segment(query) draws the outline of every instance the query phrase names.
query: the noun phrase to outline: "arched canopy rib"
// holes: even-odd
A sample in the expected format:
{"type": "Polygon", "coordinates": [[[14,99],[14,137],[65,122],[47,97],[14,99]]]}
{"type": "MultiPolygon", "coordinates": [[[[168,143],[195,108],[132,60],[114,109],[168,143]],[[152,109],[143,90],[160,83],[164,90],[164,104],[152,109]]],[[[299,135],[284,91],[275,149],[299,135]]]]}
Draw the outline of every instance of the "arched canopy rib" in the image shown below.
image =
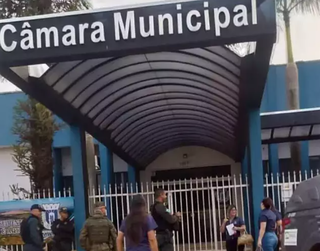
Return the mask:
{"type": "Polygon", "coordinates": [[[225,47],[210,47],[168,52],[155,53],[61,63],[54,65],[42,78],[43,82],[58,93],[87,119],[91,121],[96,129],[104,133],[108,139],[128,156],[143,166],[165,150],[175,146],[190,144],[209,146],[234,158],[236,151],[236,129],[239,119],[240,65],[241,61],[239,57],[225,47]]]}

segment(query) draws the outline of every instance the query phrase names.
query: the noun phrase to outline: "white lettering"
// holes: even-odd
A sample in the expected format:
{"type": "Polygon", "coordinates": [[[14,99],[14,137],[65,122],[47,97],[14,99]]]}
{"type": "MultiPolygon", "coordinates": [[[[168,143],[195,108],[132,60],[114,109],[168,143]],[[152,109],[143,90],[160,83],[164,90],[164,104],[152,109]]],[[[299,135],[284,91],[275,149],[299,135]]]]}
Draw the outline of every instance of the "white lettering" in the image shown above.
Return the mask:
{"type": "Polygon", "coordinates": [[[221,34],[221,28],[226,28],[229,26],[230,22],[230,14],[227,8],[225,7],[222,7],[218,8],[214,8],[214,16],[215,30],[216,36],[220,36],[221,34]],[[223,14],[224,16],[224,22],[222,22],[220,18],[220,14],[223,14]]]}
{"type": "MultiPolygon", "coordinates": [[[[115,41],[123,40],[134,39],[138,36],[141,38],[177,34],[183,34],[185,28],[189,32],[193,32],[206,31],[211,32],[211,26],[214,25],[212,29],[217,37],[222,36],[223,30],[230,26],[237,27],[252,25],[248,12],[252,11],[252,23],[257,25],[257,5],[256,0],[251,0],[251,9],[242,4],[233,4],[234,9],[223,7],[211,8],[208,0],[204,0],[202,9],[202,1],[199,9],[183,9],[183,3],[176,4],[176,14],[164,12],[159,14],[146,16],[136,16],[135,10],[113,13],[114,23],[115,41]]],[[[65,24],[61,29],[54,26],[50,27],[36,27],[32,29],[31,23],[26,21],[22,25],[22,29],[17,29],[11,24],[5,24],[0,30],[0,48],[8,53],[15,50],[19,47],[24,51],[39,48],[59,47],[61,45],[66,47],[71,46],[79,46],[89,42],[94,44],[106,42],[107,37],[104,23],[100,21],[95,21],[92,23],[80,23],[75,26],[70,24],[65,24]]],[[[107,44],[105,48],[109,48],[107,44]]]]}
{"type": "Polygon", "coordinates": [[[91,39],[93,43],[105,42],[105,37],[104,26],[102,22],[96,21],[98,22],[94,22],[91,26],[91,29],[96,29],[92,32],[91,36],[91,39]]]}
{"type": "MultiPolygon", "coordinates": [[[[207,9],[204,10],[204,14],[205,20],[204,18],[205,24],[205,30],[207,30],[207,31],[211,29],[210,21],[209,10],[207,9]]],[[[208,8],[209,6],[208,2],[204,2],[204,8],[208,8]]]]}
{"type": "Polygon", "coordinates": [[[65,46],[69,46],[76,45],[76,34],[75,27],[71,25],[68,25],[64,26],[62,31],[65,33],[62,38],[62,44],[65,46]]]}
{"type": "Polygon", "coordinates": [[[165,15],[160,15],[158,16],[159,30],[159,35],[164,35],[164,21],[167,20],[168,24],[168,32],[169,34],[173,34],[174,33],[173,22],[173,18],[171,14],[163,14],[165,15]]]}
{"type": "Polygon", "coordinates": [[[51,46],[51,37],[53,37],[54,45],[56,47],[60,46],[59,45],[59,38],[58,29],[55,27],[50,27],[49,29],[47,28],[39,28],[36,30],[37,44],[37,48],[42,48],[42,36],[44,33],[45,37],[45,47],[48,48],[51,46]]]}
{"type": "Polygon", "coordinates": [[[85,24],[80,24],[79,27],[79,42],[80,44],[84,44],[85,42],[85,30],[89,28],[89,24],[87,23],[83,23],[85,24]]]}
{"type": "MultiPolygon", "coordinates": [[[[179,12],[177,15],[177,24],[178,22],[177,26],[178,30],[178,34],[182,34],[183,32],[182,16],[181,12],[180,14],[179,12]]],[[[182,8],[181,4],[177,4],[177,10],[181,10],[182,8]]]]}
{"type": "Polygon", "coordinates": [[[255,25],[257,24],[257,7],[256,0],[251,0],[252,12],[252,24],[255,25]]]}
{"type": "Polygon", "coordinates": [[[140,17],[139,19],[140,31],[141,36],[145,38],[150,36],[154,36],[155,35],[154,22],[154,16],[149,16],[149,20],[148,18],[149,24],[149,29],[150,30],[146,31],[145,26],[145,21],[144,17],[140,17]]]}
{"type": "Polygon", "coordinates": [[[16,28],[12,25],[11,24],[7,24],[3,26],[0,31],[0,45],[3,50],[7,52],[11,52],[11,51],[15,50],[16,46],[17,46],[17,42],[13,40],[11,43],[11,45],[7,45],[5,37],[7,31],[9,31],[14,34],[15,33],[17,32],[16,28]]]}
{"type": "Polygon", "coordinates": [[[33,33],[32,30],[30,30],[31,27],[29,23],[28,22],[24,22],[26,23],[23,23],[22,28],[23,29],[20,34],[20,35],[22,38],[22,40],[20,42],[20,46],[22,50],[26,50],[33,49],[35,48],[34,43],[33,33]]]}
{"type": "Polygon", "coordinates": [[[120,31],[122,36],[122,37],[125,41],[126,40],[129,38],[129,33],[131,38],[132,39],[136,38],[135,23],[135,15],[134,11],[128,11],[126,16],[126,20],[125,24],[124,24],[121,13],[120,12],[114,13],[114,24],[115,34],[115,38],[117,41],[120,40],[120,31]]]}
{"type": "Polygon", "coordinates": [[[236,5],[234,9],[234,13],[238,13],[234,16],[233,21],[235,26],[239,27],[248,25],[248,21],[247,8],[243,5],[236,5]],[[242,11],[239,13],[237,12],[242,11]]]}
{"type": "Polygon", "coordinates": [[[193,10],[191,11],[187,14],[186,21],[187,26],[190,31],[195,32],[199,30],[200,30],[201,26],[201,23],[200,22],[196,22],[193,26],[192,22],[192,18],[194,17],[198,17],[197,18],[201,17],[201,16],[200,12],[196,10],[193,10]]]}

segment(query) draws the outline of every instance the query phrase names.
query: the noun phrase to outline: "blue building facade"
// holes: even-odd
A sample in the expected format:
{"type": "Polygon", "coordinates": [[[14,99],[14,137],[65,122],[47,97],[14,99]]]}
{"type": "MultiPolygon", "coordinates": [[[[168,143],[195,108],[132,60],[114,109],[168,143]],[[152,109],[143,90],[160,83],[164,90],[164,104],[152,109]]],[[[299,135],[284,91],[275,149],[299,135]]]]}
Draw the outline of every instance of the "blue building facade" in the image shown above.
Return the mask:
{"type": "MultiPolygon", "coordinates": [[[[279,144],[267,145],[268,151],[268,161],[261,162],[261,145],[257,139],[261,134],[260,113],[286,110],[285,64],[278,66],[270,66],[270,68],[261,106],[261,108],[250,112],[250,126],[249,140],[252,147],[251,154],[254,158],[249,161],[256,168],[251,170],[251,175],[255,177],[255,170],[260,176],[260,169],[266,168],[265,172],[277,173],[286,170],[286,160],[280,160],[278,155],[279,151],[279,144]]],[[[311,108],[320,107],[320,83],[320,61],[314,61],[310,62],[298,62],[299,73],[300,95],[300,104],[301,108],[311,108]]],[[[59,190],[65,185],[62,181],[61,168],[62,149],[69,149],[76,154],[70,156],[81,156],[81,150],[79,140],[79,128],[66,126],[55,134],[53,146],[55,162],[54,172],[55,174],[55,189],[59,190]]],[[[26,97],[23,93],[5,93],[0,95],[0,111],[2,115],[2,120],[0,128],[0,146],[10,146],[15,143],[16,138],[11,132],[13,121],[13,108],[18,100],[26,97]]],[[[95,140],[95,145],[99,146],[101,170],[101,176],[109,178],[101,181],[101,185],[107,186],[114,178],[111,152],[104,146],[95,140]]],[[[302,170],[309,170],[311,161],[310,156],[309,142],[301,142],[301,148],[302,170]]],[[[252,189],[254,198],[263,196],[263,187],[260,186],[263,182],[263,177],[259,177],[251,180],[252,187],[259,187],[259,189],[252,189]]],[[[132,184],[136,181],[138,176],[133,167],[127,166],[127,181],[132,184]]],[[[249,170],[248,165],[248,159],[244,158],[242,165],[242,174],[248,174],[249,170]]],[[[257,217],[260,201],[256,201],[254,207],[255,211],[253,213],[255,219],[257,217]]],[[[82,174],[79,168],[73,168],[74,173],[79,178],[82,174]]],[[[82,165],[82,161],[78,158],[72,160],[72,164],[77,163],[77,166],[82,165]]],[[[86,199],[84,194],[78,194],[77,201],[84,201],[86,199]]],[[[69,177],[74,184],[79,180],[69,177]]],[[[84,207],[77,211],[85,212],[84,207]]],[[[56,118],[58,122],[62,121],[58,118],[56,118]]],[[[85,203],[80,203],[80,205],[85,205],[85,203]]],[[[81,229],[79,225],[76,229],[81,229]]],[[[82,186],[79,183],[77,187],[82,186]]]]}

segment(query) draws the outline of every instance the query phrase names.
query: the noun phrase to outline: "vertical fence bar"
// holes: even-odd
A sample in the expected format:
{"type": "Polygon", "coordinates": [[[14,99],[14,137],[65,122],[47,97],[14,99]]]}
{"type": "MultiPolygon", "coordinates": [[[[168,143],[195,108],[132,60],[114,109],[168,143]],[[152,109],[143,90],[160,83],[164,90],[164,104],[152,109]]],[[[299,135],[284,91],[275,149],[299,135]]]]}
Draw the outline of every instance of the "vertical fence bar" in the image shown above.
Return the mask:
{"type": "Polygon", "coordinates": [[[249,187],[248,178],[247,174],[245,178],[246,180],[246,190],[247,202],[248,214],[249,218],[248,216],[249,227],[249,231],[251,234],[251,219],[250,214],[251,216],[250,210],[251,212],[250,208],[249,193],[249,187]]]}
{"type": "Polygon", "coordinates": [[[267,189],[265,191],[266,197],[269,197],[269,189],[268,178],[268,174],[266,174],[265,177],[265,185],[263,186],[267,189]]]}
{"type": "Polygon", "coordinates": [[[120,226],[119,219],[120,221],[119,216],[119,210],[118,195],[118,188],[116,183],[115,185],[115,204],[116,208],[115,212],[116,210],[116,215],[117,229],[120,229],[120,226]]]}
{"type": "Polygon", "coordinates": [[[205,198],[205,193],[204,180],[205,179],[201,178],[201,190],[202,200],[203,216],[204,232],[204,238],[205,246],[205,250],[208,250],[207,239],[207,232],[206,215],[207,211],[206,207],[205,198]]]}
{"type": "MultiPolygon", "coordinates": [[[[179,187],[180,201],[181,217],[181,222],[182,238],[182,247],[183,251],[185,251],[185,235],[184,222],[185,224],[184,215],[185,213],[183,209],[182,198],[182,182],[183,181],[179,180],[179,187]]],[[[187,231],[189,231],[188,228],[187,231]]],[[[187,215],[186,216],[187,218],[187,215]]]]}
{"type": "Polygon", "coordinates": [[[232,205],[233,203],[232,194],[231,179],[229,174],[227,177],[228,184],[228,188],[229,200],[229,204],[232,205]]]}
{"type": "Polygon", "coordinates": [[[244,220],[245,223],[246,221],[246,216],[244,208],[244,202],[243,187],[243,181],[242,176],[240,173],[239,178],[240,190],[241,200],[241,204],[242,214],[243,214],[242,216],[244,220]]]}
{"type": "Polygon", "coordinates": [[[199,247],[201,251],[202,249],[202,243],[201,239],[202,241],[201,231],[202,225],[200,219],[200,209],[199,192],[198,180],[197,178],[195,179],[196,185],[196,193],[197,209],[197,213],[198,227],[199,243],[199,247]]]}
{"type": "MultiPolygon", "coordinates": [[[[222,222],[221,211],[220,204],[221,206],[220,198],[219,183],[219,179],[216,175],[216,185],[215,183],[216,187],[216,194],[218,210],[218,220],[219,226],[222,222]]],[[[220,249],[223,250],[222,236],[221,232],[219,233],[220,237],[220,249]]],[[[213,210],[215,210],[214,206],[215,204],[216,203],[212,203],[213,205],[213,210]]],[[[213,227],[216,228],[216,226],[213,227]]],[[[213,216],[214,218],[214,215],[213,216]]]]}
{"type": "MultiPolygon", "coordinates": [[[[176,182],[174,179],[173,184],[173,188],[172,190],[173,194],[174,212],[180,211],[178,210],[177,201],[177,191],[176,182]]],[[[179,251],[180,249],[180,244],[179,233],[175,233],[176,240],[177,244],[177,250],[179,251]]],[[[181,211],[180,212],[181,214],[181,211]]]]}
{"type": "Polygon", "coordinates": [[[185,186],[185,191],[186,207],[187,223],[187,228],[188,244],[188,250],[190,251],[191,249],[191,241],[190,243],[191,239],[190,234],[191,230],[190,232],[189,212],[188,197],[188,184],[186,179],[184,180],[185,186]]]}
{"type": "Polygon", "coordinates": [[[114,223],[115,222],[113,208],[113,200],[112,191],[112,187],[115,187],[110,184],[109,185],[109,191],[110,205],[111,209],[110,207],[111,221],[114,223]]]}
{"type": "MultiPolygon", "coordinates": [[[[216,242],[217,244],[217,239],[215,239],[213,240],[213,236],[212,231],[215,227],[212,226],[213,219],[212,212],[213,207],[212,202],[215,198],[215,194],[212,195],[212,193],[208,192],[208,199],[209,217],[209,228],[210,234],[211,246],[211,250],[213,250],[213,241],[216,242]]],[[[212,178],[207,177],[207,183],[209,188],[214,186],[213,185],[212,178]]]]}
{"type": "MultiPolygon", "coordinates": [[[[214,246],[215,244],[215,250],[218,250],[217,235],[217,224],[218,226],[216,219],[216,214],[215,207],[216,209],[215,202],[214,189],[212,186],[211,190],[212,204],[213,205],[212,208],[213,221],[214,227],[214,237],[215,241],[214,246]]],[[[222,247],[222,238],[220,241],[222,247]]],[[[222,248],[221,249],[222,251],[222,248]]]]}
{"type": "Polygon", "coordinates": [[[235,184],[233,185],[234,191],[234,198],[236,199],[234,199],[236,207],[238,208],[239,206],[238,207],[238,202],[237,189],[238,191],[237,184],[236,175],[232,176],[234,177],[233,183],[235,184]]]}
{"type": "Polygon", "coordinates": [[[193,183],[191,178],[190,180],[190,190],[191,198],[191,202],[192,208],[191,206],[192,218],[192,225],[193,241],[193,246],[195,251],[196,251],[196,244],[195,246],[196,241],[196,237],[195,220],[195,215],[194,206],[193,189],[193,183]]]}

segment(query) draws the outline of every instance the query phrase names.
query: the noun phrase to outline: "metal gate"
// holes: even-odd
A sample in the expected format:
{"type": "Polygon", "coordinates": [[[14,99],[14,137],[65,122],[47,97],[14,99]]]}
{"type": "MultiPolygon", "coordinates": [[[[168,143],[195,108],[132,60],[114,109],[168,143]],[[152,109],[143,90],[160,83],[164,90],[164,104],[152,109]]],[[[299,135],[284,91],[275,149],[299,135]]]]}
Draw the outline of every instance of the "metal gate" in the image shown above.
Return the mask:
{"type": "Polygon", "coordinates": [[[156,188],[164,188],[167,192],[167,206],[171,213],[181,212],[181,227],[180,231],[174,233],[174,251],[224,250],[223,236],[219,230],[219,226],[225,217],[228,206],[232,204],[236,205],[240,216],[247,220],[244,214],[244,208],[248,208],[249,202],[247,180],[239,176],[229,177],[204,178],[184,180],[143,183],[133,185],[123,184],[117,184],[106,189],[98,189],[98,195],[94,190],[90,197],[90,202],[93,203],[98,200],[105,200],[107,204],[110,208],[109,213],[109,217],[115,224],[118,229],[122,221],[129,212],[129,205],[131,197],[138,193],[144,195],[149,210],[154,200],[154,192],[156,188]]]}

